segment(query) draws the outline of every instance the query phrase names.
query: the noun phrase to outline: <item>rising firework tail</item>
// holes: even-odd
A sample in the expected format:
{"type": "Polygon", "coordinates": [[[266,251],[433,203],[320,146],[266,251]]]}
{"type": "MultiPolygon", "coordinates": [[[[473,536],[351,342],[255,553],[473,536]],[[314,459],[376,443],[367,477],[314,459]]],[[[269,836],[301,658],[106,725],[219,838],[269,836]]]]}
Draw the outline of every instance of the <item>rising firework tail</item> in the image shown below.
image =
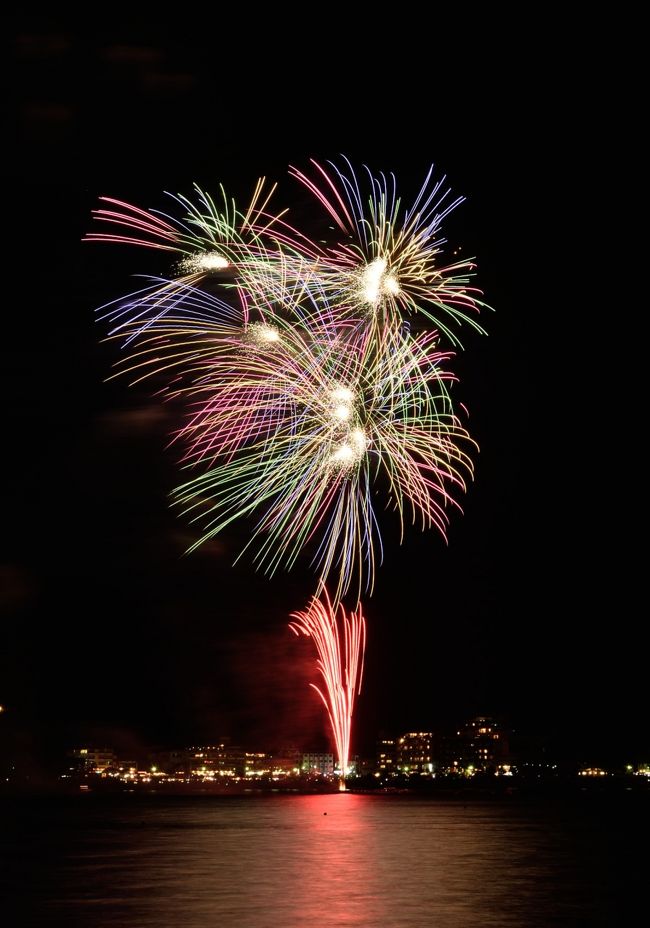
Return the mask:
{"type": "Polygon", "coordinates": [[[341,790],[345,789],[345,779],[349,771],[352,717],[356,697],[361,690],[366,633],[366,623],[360,606],[354,611],[349,612],[341,605],[335,608],[325,590],[320,598],[314,597],[306,610],[292,613],[290,627],[295,634],[311,638],[317,653],[317,666],[322,682],[322,687],[311,683],[312,688],[317,692],[327,711],[336,750],[341,790]]]}

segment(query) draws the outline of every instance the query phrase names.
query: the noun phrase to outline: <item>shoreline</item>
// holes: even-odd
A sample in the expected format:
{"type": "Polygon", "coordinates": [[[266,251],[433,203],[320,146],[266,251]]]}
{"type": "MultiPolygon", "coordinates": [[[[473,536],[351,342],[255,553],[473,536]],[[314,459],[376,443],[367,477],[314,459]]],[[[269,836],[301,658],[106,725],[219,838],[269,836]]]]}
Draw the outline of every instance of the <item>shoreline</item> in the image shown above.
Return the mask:
{"type": "Polygon", "coordinates": [[[261,785],[244,787],[237,785],[222,787],[186,784],[150,786],[122,787],[113,785],[80,783],[76,784],[0,784],[0,799],[69,799],[78,797],[92,799],[143,798],[152,799],[253,798],[269,798],[316,795],[327,796],[361,796],[381,798],[424,798],[451,802],[484,801],[512,801],[534,799],[563,799],[587,796],[650,796],[650,784],[646,779],[632,783],[612,778],[612,782],[589,783],[566,780],[551,782],[533,782],[511,783],[507,785],[438,783],[414,786],[389,786],[372,788],[351,786],[341,792],[337,786],[273,786],[261,785]]]}

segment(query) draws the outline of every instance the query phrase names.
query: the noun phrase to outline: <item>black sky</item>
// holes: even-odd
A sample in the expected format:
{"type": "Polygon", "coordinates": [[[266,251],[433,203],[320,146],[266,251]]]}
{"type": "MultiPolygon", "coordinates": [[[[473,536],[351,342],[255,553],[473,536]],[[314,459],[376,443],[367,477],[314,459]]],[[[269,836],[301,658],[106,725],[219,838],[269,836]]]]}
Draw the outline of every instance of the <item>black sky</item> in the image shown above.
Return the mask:
{"type": "Polygon", "coordinates": [[[306,566],[269,582],[246,562],[231,568],[244,531],[236,528],[194,555],[183,556],[193,530],[167,508],[166,495],[176,482],[175,452],[163,450],[174,413],[122,382],[106,384],[115,349],[103,344],[93,308],[131,288],[130,274],[158,269],[149,254],[80,243],[99,195],[113,195],[145,206],[162,207],[164,190],[187,192],[194,181],[211,190],[220,182],[243,200],[260,173],[281,181],[280,198],[300,204],[302,195],[286,176],[286,166],[345,153],[355,163],[395,172],[406,199],[416,192],[431,162],[467,200],[446,225],[449,241],[478,256],[479,282],[496,313],[484,316],[489,338],[467,334],[456,394],[471,410],[470,427],[482,449],[461,517],[452,517],[448,548],[434,533],[411,533],[401,548],[389,540],[375,595],[367,603],[369,645],[357,725],[360,747],[370,748],[377,731],[436,726],[479,712],[501,714],[516,727],[552,734],[590,756],[636,756],[647,747],[643,700],[642,620],[634,603],[638,560],[630,535],[621,531],[623,479],[611,469],[616,415],[607,404],[617,379],[599,352],[598,286],[601,207],[591,202],[584,167],[593,156],[586,136],[590,105],[581,82],[550,81],[546,61],[526,47],[462,42],[443,54],[438,44],[407,47],[399,36],[392,51],[372,49],[373,68],[360,67],[357,49],[330,47],[327,67],[303,46],[254,47],[232,35],[217,42],[197,28],[130,23],[103,29],[28,18],[18,25],[15,63],[16,169],[7,182],[14,200],[11,224],[18,292],[7,311],[18,332],[5,340],[6,547],[2,560],[4,621],[0,697],[23,751],[38,754],[86,737],[168,745],[227,734],[254,743],[319,741],[325,726],[309,692],[310,657],[285,628],[290,611],[305,606],[314,582],[306,566]]]}

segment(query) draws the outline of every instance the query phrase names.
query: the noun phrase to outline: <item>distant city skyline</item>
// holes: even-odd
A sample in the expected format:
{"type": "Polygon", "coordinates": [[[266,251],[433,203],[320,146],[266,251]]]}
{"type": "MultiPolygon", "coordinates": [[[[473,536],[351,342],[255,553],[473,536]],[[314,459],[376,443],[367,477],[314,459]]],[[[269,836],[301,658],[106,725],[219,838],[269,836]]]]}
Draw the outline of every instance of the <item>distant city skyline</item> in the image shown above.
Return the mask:
{"type": "MultiPolygon", "coordinates": [[[[451,727],[419,731],[377,732],[370,750],[351,749],[350,776],[395,777],[468,777],[488,773],[505,776],[537,775],[545,778],[562,775],[596,776],[610,773],[645,774],[650,770],[650,752],[643,754],[629,748],[615,758],[595,746],[585,749],[576,744],[572,749],[562,748],[552,738],[533,731],[514,731],[505,720],[483,715],[458,721],[451,727]]],[[[36,751],[24,753],[9,739],[3,737],[0,755],[0,775],[7,783],[53,781],[66,769],[68,777],[84,771],[132,779],[135,772],[139,783],[154,767],[158,778],[162,775],[213,779],[212,771],[239,777],[268,773],[269,762],[279,776],[314,774],[333,776],[339,773],[333,748],[326,741],[270,743],[263,740],[251,742],[224,735],[192,745],[188,740],[163,744],[131,743],[130,747],[89,739],[76,741],[76,746],[60,744],[45,758],[36,751]]]]}

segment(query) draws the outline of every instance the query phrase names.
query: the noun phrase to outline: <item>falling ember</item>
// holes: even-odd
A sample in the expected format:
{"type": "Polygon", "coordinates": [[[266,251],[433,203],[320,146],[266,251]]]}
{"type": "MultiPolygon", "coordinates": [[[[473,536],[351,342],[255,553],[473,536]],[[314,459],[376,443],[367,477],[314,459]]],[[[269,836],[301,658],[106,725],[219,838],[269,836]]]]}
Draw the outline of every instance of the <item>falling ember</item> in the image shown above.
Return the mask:
{"type": "Polygon", "coordinates": [[[317,665],[324,683],[324,690],[312,683],[311,685],[319,695],[328,712],[340,772],[339,789],[345,791],[345,780],[349,767],[351,725],[355,697],[361,688],[366,633],[365,622],[360,605],[357,611],[347,613],[343,605],[334,608],[325,590],[322,601],[314,596],[307,610],[291,614],[294,621],[290,623],[290,628],[298,637],[301,633],[314,640],[318,656],[317,665]]]}

